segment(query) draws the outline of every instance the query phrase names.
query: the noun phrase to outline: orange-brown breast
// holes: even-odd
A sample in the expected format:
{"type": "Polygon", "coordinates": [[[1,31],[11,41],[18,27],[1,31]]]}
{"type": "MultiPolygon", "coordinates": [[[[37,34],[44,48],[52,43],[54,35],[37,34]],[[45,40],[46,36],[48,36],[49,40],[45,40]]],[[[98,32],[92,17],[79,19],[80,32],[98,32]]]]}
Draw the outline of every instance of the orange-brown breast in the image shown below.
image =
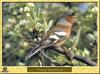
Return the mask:
{"type": "Polygon", "coordinates": [[[68,23],[73,23],[74,17],[75,16],[67,16],[66,19],[66,21],[70,22],[68,23]]]}

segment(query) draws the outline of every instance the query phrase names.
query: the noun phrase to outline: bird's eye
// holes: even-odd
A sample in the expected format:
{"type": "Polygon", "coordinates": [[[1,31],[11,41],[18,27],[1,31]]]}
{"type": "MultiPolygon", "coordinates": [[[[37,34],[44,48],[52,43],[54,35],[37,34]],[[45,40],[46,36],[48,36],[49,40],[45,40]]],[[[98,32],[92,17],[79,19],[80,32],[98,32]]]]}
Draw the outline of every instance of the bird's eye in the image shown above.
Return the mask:
{"type": "Polygon", "coordinates": [[[75,15],[74,11],[72,14],[73,15],[75,15]]]}

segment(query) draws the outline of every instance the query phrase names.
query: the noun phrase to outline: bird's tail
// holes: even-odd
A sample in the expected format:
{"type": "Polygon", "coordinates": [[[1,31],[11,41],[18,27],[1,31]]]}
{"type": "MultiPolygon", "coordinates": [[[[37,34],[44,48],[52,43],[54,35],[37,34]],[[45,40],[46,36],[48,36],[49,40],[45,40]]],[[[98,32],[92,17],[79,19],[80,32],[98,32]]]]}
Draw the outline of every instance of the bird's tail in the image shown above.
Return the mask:
{"type": "Polygon", "coordinates": [[[43,49],[49,46],[52,46],[51,41],[52,43],[52,41],[48,39],[42,42],[43,43],[38,44],[33,48],[32,49],[26,57],[25,55],[25,61],[27,61],[29,59],[38,52],[43,49]]]}
{"type": "Polygon", "coordinates": [[[38,52],[42,49],[40,45],[38,45],[34,48],[32,48],[32,50],[27,54],[29,55],[25,56],[25,61],[27,61],[29,59],[38,52]]]}

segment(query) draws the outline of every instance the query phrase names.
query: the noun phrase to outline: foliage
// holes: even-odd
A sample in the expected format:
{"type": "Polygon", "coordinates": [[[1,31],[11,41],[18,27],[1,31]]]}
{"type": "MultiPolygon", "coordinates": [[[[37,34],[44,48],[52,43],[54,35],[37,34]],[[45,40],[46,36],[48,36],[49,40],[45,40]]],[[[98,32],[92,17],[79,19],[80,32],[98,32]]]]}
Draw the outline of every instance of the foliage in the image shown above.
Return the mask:
{"type": "MultiPolygon", "coordinates": [[[[61,66],[67,63],[67,65],[71,65],[70,64],[66,57],[56,52],[49,50],[46,51],[47,54],[54,59],[56,64],[52,63],[42,56],[42,60],[41,62],[39,58],[41,56],[35,56],[26,62],[23,61],[25,56],[31,48],[33,46],[32,43],[34,43],[38,42],[38,40],[32,36],[33,29],[36,29],[38,32],[38,39],[40,39],[47,34],[48,30],[50,30],[55,24],[55,23],[59,16],[60,16],[65,12],[71,9],[73,11],[79,11],[79,7],[77,6],[81,3],[72,3],[72,7],[71,8],[67,6],[69,4],[64,5],[64,3],[3,3],[3,65],[12,66],[16,65],[20,66],[25,65],[30,65],[35,66],[35,65],[39,66],[42,61],[42,64],[42,65],[47,66],[47,65],[54,66],[60,65],[61,66]]],[[[66,41],[65,45],[70,48],[77,54],[81,56],[87,57],[91,59],[96,62],[97,56],[97,7],[96,3],[87,3],[88,7],[89,6],[88,10],[84,13],[80,13],[76,20],[75,26],[73,26],[71,37],[67,40],[66,41]]],[[[85,65],[85,64],[75,60],[73,61],[73,65],[85,65]]]]}

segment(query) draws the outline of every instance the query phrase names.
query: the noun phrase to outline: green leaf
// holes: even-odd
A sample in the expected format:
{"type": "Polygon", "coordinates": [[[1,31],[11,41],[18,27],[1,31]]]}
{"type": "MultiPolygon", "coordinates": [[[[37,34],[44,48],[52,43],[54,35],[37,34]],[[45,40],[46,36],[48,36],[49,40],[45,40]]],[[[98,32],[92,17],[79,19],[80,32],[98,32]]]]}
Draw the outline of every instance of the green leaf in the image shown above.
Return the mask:
{"type": "Polygon", "coordinates": [[[46,30],[46,32],[49,31],[53,24],[53,20],[50,20],[48,24],[48,26],[46,30]]]}

